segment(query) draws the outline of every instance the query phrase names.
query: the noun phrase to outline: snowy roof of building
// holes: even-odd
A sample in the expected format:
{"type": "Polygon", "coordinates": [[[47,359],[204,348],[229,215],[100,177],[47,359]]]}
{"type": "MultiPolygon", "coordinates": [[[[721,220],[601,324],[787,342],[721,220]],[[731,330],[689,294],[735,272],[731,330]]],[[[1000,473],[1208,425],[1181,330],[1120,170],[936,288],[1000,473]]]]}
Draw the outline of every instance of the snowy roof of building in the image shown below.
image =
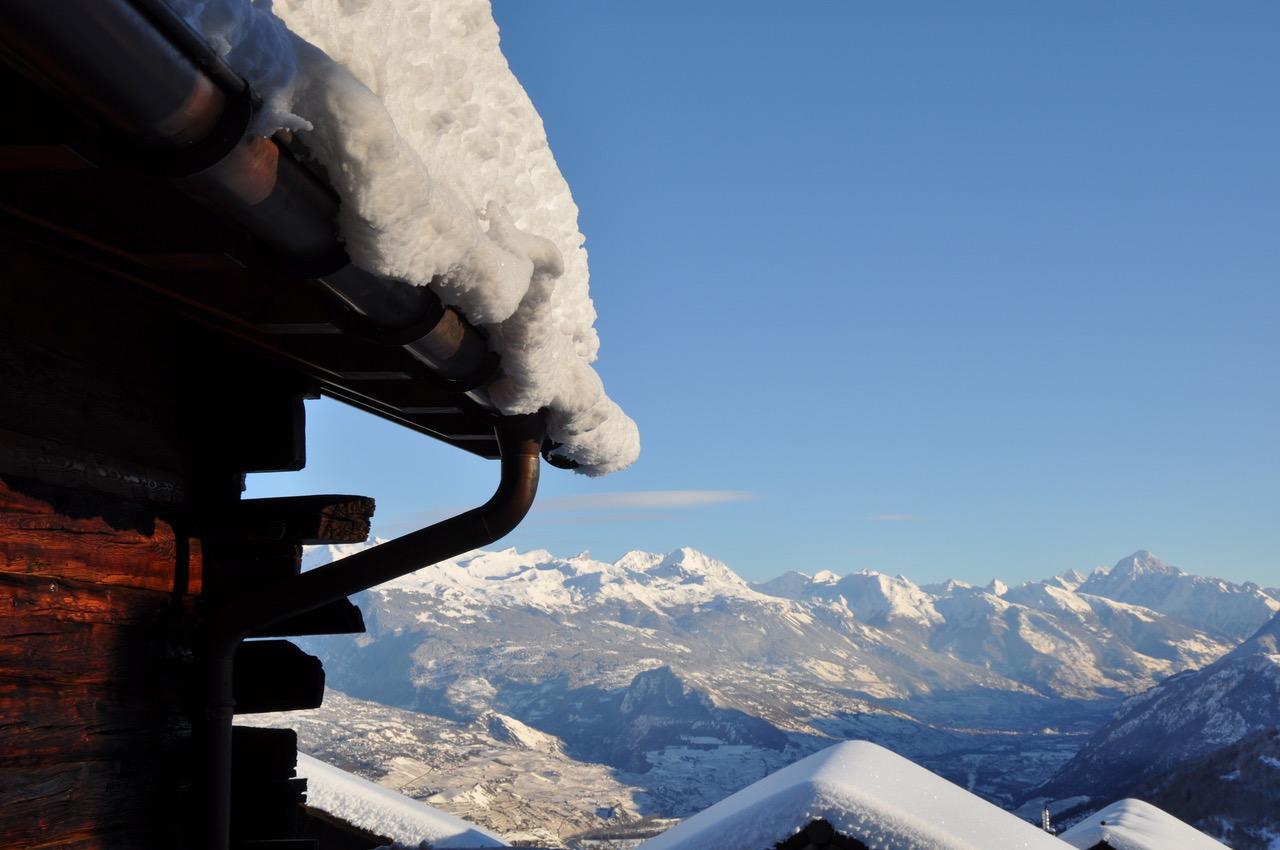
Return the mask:
{"type": "Polygon", "coordinates": [[[1124,799],[1110,805],[1062,833],[1059,837],[1071,846],[1087,850],[1105,841],[1114,850],[1226,850],[1226,846],[1155,806],[1137,799],[1124,799]]]}
{"type": "Polygon", "coordinates": [[[642,850],[767,850],[815,820],[826,819],[838,832],[863,842],[872,850],[1060,850],[1064,846],[1054,837],[885,748],[863,741],[838,744],[789,766],[740,791],[641,845],[642,850]]]}
{"type": "Polygon", "coordinates": [[[376,3],[221,0],[167,0],[261,99],[250,132],[265,137],[284,129],[295,133],[322,168],[342,202],[338,222],[346,250],[357,266],[381,276],[427,288],[485,332],[502,370],[484,389],[499,413],[524,415],[546,409],[548,436],[559,445],[553,454],[591,475],[628,467],[640,452],[636,424],[608,397],[593,366],[599,347],[583,236],[578,227],[576,204],[549,148],[542,121],[503,55],[488,0],[382,0],[376,3]]]}
{"type": "Polygon", "coordinates": [[[374,834],[384,836],[402,846],[417,847],[424,841],[434,848],[472,848],[509,846],[495,835],[473,824],[299,752],[297,774],[308,779],[307,804],[374,834]]]}

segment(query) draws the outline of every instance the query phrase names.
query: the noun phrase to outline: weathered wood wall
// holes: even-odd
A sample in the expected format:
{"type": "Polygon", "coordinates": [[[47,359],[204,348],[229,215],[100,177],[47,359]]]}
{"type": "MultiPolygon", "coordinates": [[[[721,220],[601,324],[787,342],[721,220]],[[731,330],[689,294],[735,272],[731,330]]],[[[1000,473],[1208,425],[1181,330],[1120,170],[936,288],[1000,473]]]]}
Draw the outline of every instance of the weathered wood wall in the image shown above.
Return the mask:
{"type": "Polygon", "coordinates": [[[201,571],[199,549],[153,513],[118,500],[0,476],[0,707],[0,831],[7,847],[152,847],[179,843],[179,819],[172,815],[188,806],[191,727],[189,703],[183,690],[191,660],[191,610],[201,571]],[[59,511],[57,501],[74,506],[75,516],[59,511]]]}
{"type": "MultiPolygon", "coordinates": [[[[192,742],[201,709],[194,686],[200,601],[212,586],[231,591],[239,581],[255,581],[254,565],[269,563],[275,550],[286,550],[286,569],[296,569],[297,534],[321,532],[292,515],[279,522],[240,501],[243,472],[303,466],[302,398],[307,389],[295,378],[85,268],[0,237],[0,435],[0,847],[10,850],[33,848],[177,848],[199,846],[199,762],[192,742]],[[275,540],[253,541],[239,531],[250,526],[272,532],[275,540]]],[[[288,765],[252,786],[282,791],[275,815],[288,815],[300,789],[288,765]]]]}

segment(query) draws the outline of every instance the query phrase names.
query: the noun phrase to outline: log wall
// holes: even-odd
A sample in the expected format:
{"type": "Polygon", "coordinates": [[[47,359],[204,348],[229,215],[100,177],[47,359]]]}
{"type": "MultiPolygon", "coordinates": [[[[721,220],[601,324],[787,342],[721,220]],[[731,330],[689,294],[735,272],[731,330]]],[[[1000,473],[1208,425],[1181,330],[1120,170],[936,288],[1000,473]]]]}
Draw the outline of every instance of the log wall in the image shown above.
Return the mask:
{"type": "Polygon", "coordinates": [[[149,847],[181,845],[181,819],[173,815],[189,806],[191,726],[189,700],[184,692],[192,657],[192,608],[201,570],[198,545],[141,505],[10,477],[0,478],[0,711],[0,827],[7,847],[149,847]]]}

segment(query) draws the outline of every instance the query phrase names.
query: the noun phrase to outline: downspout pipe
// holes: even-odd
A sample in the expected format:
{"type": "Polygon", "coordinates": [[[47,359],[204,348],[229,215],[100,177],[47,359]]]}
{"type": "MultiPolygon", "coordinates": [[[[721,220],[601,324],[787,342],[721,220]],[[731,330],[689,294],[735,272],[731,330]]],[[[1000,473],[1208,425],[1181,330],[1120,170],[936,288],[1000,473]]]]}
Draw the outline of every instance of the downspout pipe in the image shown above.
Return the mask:
{"type": "Polygon", "coordinates": [[[204,825],[207,850],[227,850],[230,840],[233,698],[233,661],[237,648],[247,636],[257,630],[446,559],[489,544],[513,530],[526,515],[536,495],[540,466],[540,452],[545,430],[540,414],[503,418],[495,429],[501,453],[499,485],[491,498],[480,507],[294,577],[250,590],[221,601],[210,614],[201,645],[205,666],[205,713],[202,733],[205,756],[204,825]]]}

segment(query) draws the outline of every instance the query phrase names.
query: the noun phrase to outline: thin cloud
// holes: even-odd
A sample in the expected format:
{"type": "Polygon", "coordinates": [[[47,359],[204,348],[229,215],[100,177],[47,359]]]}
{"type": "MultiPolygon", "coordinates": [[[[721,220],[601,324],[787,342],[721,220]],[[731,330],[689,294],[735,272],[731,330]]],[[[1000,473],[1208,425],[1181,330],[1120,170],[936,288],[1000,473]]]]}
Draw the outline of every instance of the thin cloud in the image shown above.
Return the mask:
{"type": "Polygon", "coordinates": [[[601,510],[620,511],[686,509],[726,503],[753,501],[761,498],[760,494],[749,491],[727,490],[655,490],[647,491],[616,492],[555,497],[535,503],[534,510],[548,512],[591,511],[601,510]]]}
{"type": "Polygon", "coordinates": [[[530,519],[528,523],[529,527],[562,527],[592,525],[603,525],[617,523],[650,522],[669,521],[675,519],[674,514],[651,511],[565,514],[530,519]]]}
{"type": "Polygon", "coordinates": [[[911,522],[918,521],[919,517],[908,514],[877,514],[866,518],[870,521],[877,522],[911,522]]]}

